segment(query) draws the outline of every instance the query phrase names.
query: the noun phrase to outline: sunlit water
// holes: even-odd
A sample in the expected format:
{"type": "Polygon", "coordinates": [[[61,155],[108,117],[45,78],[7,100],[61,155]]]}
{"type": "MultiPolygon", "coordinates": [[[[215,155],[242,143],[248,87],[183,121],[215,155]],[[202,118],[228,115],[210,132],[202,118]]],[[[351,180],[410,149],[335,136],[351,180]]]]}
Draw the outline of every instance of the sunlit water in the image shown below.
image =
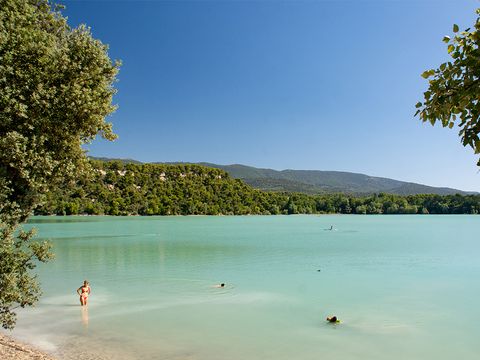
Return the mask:
{"type": "Polygon", "coordinates": [[[30,224],[38,229],[40,237],[51,239],[57,259],[38,268],[44,295],[36,308],[21,312],[15,335],[66,359],[192,359],[205,360],[432,359],[480,359],[480,216],[253,216],[246,217],[36,217],[30,224]],[[91,282],[92,292],[87,310],[81,308],[75,291],[85,278],[91,282]],[[336,314],[343,321],[337,325],[326,323],[325,317],[336,314]],[[224,281],[225,288],[212,287],[224,281]]]}

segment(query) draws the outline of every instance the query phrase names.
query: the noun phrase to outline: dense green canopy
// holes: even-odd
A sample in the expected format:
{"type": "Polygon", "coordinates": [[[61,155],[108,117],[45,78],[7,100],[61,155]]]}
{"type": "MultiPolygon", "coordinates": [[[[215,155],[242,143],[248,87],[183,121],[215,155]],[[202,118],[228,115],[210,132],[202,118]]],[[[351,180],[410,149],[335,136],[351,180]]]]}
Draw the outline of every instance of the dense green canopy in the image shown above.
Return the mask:
{"type": "Polygon", "coordinates": [[[13,327],[15,320],[11,307],[31,305],[38,297],[39,289],[28,270],[34,267],[35,259],[43,261],[50,257],[48,244],[41,246],[29,242],[31,234],[14,235],[17,225],[24,221],[41,202],[44,195],[57,184],[75,178],[86,164],[81,144],[90,141],[99,133],[109,140],[114,138],[110,124],[104,120],[115,108],[111,101],[115,91],[113,87],[119,64],[112,62],[107,53],[107,47],[97,40],[93,39],[88,28],[81,26],[75,29],[70,28],[61,13],[46,0],[0,0],[0,228],[1,232],[0,261],[0,323],[7,328],[13,327]]]}
{"type": "MultiPolygon", "coordinates": [[[[429,122],[433,125],[438,121],[445,127],[453,128],[456,124],[460,129],[459,134],[462,140],[463,145],[472,147],[476,154],[480,153],[480,84],[479,80],[480,74],[480,17],[477,17],[473,29],[468,28],[460,33],[458,25],[453,26],[454,37],[445,36],[443,40],[447,45],[447,50],[451,57],[451,61],[443,63],[438,68],[425,71],[422,76],[429,80],[429,88],[424,94],[424,101],[417,103],[417,113],[422,121],[429,122]]],[[[480,15],[480,8],[476,13],[480,15]]],[[[476,165],[480,166],[480,159],[476,165]]]]}
{"type": "Polygon", "coordinates": [[[298,193],[268,192],[257,190],[237,179],[232,179],[226,171],[197,165],[133,164],[124,164],[119,161],[104,162],[93,160],[91,175],[79,177],[75,184],[69,184],[50,192],[44,205],[36,210],[37,215],[74,215],[78,214],[101,215],[211,215],[286,214],[340,213],[349,214],[444,214],[453,213],[474,214],[480,212],[480,195],[463,196],[459,195],[416,195],[404,196],[381,193],[367,196],[357,196],[346,194],[326,194],[310,195],[298,193]]]}
{"type": "Polygon", "coordinates": [[[97,40],[93,39],[88,28],[82,26],[72,30],[58,11],[50,11],[50,4],[44,0],[0,0],[0,186],[0,214],[4,222],[24,220],[39,201],[39,196],[51,186],[52,182],[67,175],[72,175],[84,156],[80,145],[91,140],[100,132],[108,139],[114,139],[110,124],[103,120],[116,108],[111,104],[114,91],[113,84],[118,68],[108,57],[107,47],[97,40]]]}

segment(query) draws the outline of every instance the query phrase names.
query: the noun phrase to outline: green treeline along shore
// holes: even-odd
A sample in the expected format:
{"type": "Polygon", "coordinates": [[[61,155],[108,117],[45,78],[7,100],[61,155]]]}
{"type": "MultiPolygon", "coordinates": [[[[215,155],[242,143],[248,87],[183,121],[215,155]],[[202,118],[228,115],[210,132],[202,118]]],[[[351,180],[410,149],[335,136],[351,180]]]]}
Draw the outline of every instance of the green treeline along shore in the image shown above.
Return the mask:
{"type": "Polygon", "coordinates": [[[268,192],[255,189],[240,180],[232,178],[223,170],[196,165],[138,164],[109,161],[90,160],[92,168],[88,176],[83,176],[74,182],[47,194],[45,203],[34,211],[36,215],[75,215],[79,214],[98,215],[237,215],[260,214],[265,215],[288,214],[323,214],[330,213],[353,214],[477,214],[480,210],[480,195],[433,195],[429,194],[402,196],[382,193],[365,196],[357,196],[345,194],[326,194],[310,195],[299,193],[288,193],[268,192]]]}

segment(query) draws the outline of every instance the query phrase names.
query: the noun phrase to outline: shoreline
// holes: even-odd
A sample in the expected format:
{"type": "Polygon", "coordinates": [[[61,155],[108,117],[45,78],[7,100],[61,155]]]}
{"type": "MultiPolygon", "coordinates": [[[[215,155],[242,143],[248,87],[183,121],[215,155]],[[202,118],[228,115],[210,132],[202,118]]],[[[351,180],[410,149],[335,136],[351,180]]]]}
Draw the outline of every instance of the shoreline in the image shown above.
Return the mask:
{"type": "Polygon", "coordinates": [[[19,341],[8,335],[0,331],[0,358],[3,360],[29,360],[33,359],[38,360],[57,360],[53,356],[32,346],[32,345],[19,341]]]}

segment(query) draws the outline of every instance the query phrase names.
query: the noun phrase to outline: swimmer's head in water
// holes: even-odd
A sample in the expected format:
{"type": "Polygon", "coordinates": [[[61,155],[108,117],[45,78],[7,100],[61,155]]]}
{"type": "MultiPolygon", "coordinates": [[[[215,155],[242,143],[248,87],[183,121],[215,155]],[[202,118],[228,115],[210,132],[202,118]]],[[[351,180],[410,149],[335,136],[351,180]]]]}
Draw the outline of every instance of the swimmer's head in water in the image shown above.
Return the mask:
{"type": "Polygon", "coordinates": [[[220,286],[223,287],[226,285],[223,283],[221,283],[220,286]]]}

